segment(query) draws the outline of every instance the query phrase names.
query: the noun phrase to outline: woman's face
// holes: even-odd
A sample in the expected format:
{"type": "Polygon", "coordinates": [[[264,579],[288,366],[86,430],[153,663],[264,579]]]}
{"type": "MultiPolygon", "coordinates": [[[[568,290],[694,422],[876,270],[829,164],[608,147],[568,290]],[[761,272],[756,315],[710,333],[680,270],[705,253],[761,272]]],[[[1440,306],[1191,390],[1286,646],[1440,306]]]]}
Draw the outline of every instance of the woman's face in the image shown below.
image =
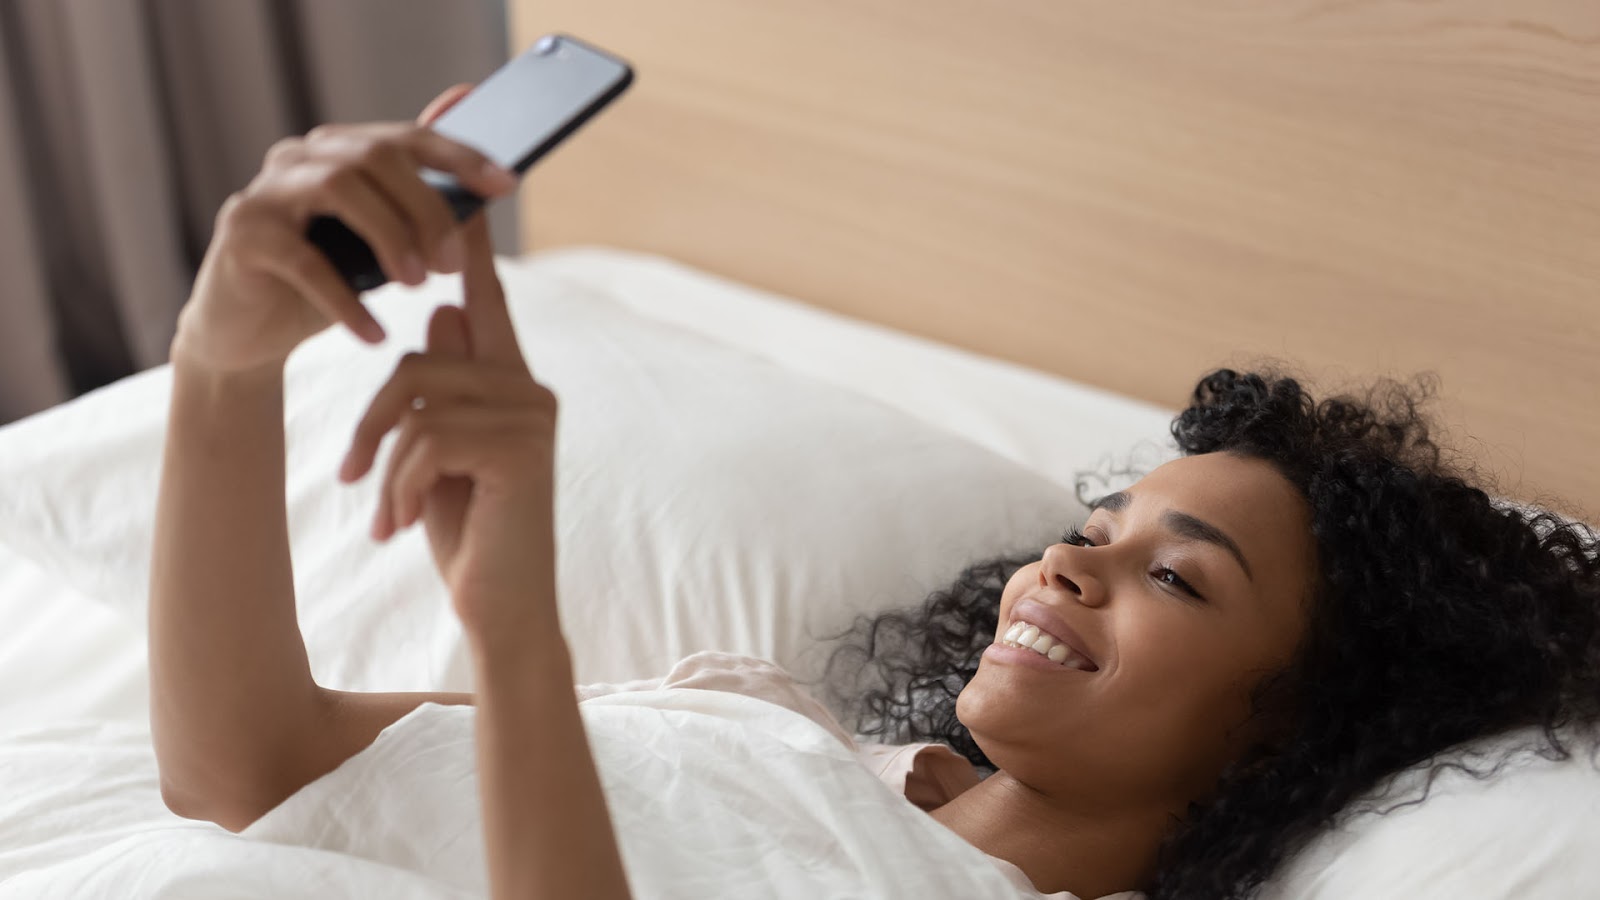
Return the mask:
{"type": "Polygon", "coordinates": [[[1288,664],[1305,629],[1316,558],[1307,505],[1291,484],[1267,463],[1223,453],[1182,458],[1162,466],[1128,489],[1100,502],[1082,529],[1085,545],[1056,544],[1010,579],[1002,595],[999,632],[958,701],[957,715],[996,766],[1045,796],[1087,811],[1147,803],[1178,811],[1210,792],[1222,770],[1253,737],[1240,728],[1250,713],[1250,692],[1262,678],[1288,664]],[[1018,621],[1032,625],[1020,636],[1046,652],[1011,646],[1005,639],[1018,621]],[[1078,650],[1052,647],[1063,640],[1078,650]]]}

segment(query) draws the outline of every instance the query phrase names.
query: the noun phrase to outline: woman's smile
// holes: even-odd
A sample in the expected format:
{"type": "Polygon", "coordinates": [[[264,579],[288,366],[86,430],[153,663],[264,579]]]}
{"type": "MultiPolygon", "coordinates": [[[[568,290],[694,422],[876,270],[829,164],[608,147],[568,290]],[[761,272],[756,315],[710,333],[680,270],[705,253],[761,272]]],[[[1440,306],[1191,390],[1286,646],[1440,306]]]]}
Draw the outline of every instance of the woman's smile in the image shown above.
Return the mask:
{"type": "Polygon", "coordinates": [[[997,634],[997,643],[1018,645],[1024,648],[1031,648],[1055,663],[1086,671],[1099,671],[1103,652],[1093,651],[1079,632],[1066,622],[1065,618],[1047,603],[1031,596],[1019,599],[1010,609],[1007,626],[997,634]]]}
{"type": "MultiPolygon", "coordinates": [[[[982,655],[985,661],[1038,668],[1056,672],[1091,674],[1096,671],[1086,667],[1087,663],[1080,657],[1067,656],[1064,645],[1057,644],[1052,648],[1067,659],[1060,660],[1041,652],[1034,647],[1007,641],[1003,638],[988,646],[982,655]]],[[[1049,640],[1047,635],[1041,640],[1049,640]]]]}

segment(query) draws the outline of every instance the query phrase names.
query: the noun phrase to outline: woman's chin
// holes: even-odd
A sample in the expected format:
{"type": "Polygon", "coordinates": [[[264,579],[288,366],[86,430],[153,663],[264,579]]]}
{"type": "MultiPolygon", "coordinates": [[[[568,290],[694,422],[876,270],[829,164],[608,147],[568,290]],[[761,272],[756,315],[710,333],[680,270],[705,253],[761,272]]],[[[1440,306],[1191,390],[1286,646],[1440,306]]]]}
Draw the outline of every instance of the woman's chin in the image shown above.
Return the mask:
{"type": "Polygon", "coordinates": [[[993,664],[984,659],[978,671],[961,692],[956,703],[957,718],[983,746],[979,735],[985,735],[1002,744],[1028,743],[1045,729],[1039,717],[1040,706],[1036,691],[1029,691],[1027,682],[1038,676],[1034,673],[993,664]]]}

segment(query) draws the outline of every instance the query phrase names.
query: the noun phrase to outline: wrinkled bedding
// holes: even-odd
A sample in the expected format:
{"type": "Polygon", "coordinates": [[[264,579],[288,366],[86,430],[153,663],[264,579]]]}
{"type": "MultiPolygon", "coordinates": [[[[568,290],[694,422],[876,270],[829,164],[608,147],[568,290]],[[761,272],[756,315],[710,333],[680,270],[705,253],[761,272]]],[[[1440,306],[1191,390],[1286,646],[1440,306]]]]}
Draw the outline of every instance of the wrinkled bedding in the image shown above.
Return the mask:
{"type": "MultiPolygon", "coordinates": [[[[103,726],[90,735],[80,726],[55,726],[0,743],[0,776],[10,789],[0,804],[0,822],[31,821],[27,849],[0,852],[0,898],[302,898],[342,896],[401,898],[481,897],[487,894],[473,748],[474,708],[425,704],[385,730],[371,746],[291,797],[239,834],[173,817],[160,803],[148,738],[135,726],[103,726]]],[[[586,701],[582,709],[634,894],[637,898],[794,897],[1039,898],[1039,893],[1016,886],[990,859],[885,786],[836,738],[805,716],[760,700],[723,692],[677,689],[616,694],[586,701]]]]}

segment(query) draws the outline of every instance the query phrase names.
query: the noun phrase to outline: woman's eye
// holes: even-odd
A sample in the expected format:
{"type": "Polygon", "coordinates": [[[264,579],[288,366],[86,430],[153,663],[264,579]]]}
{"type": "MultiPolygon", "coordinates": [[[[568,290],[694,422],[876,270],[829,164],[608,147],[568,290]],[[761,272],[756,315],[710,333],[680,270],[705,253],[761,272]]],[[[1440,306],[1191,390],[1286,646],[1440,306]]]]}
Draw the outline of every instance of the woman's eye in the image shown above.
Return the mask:
{"type": "Polygon", "coordinates": [[[1089,538],[1075,528],[1070,528],[1062,535],[1061,542],[1072,545],[1091,547],[1096,546],[1089,538]]]}
{"type": "Polygon", "coordinates": [[[1195,600],[1203,602],[1205,601],[1192,586],[1172,569],[1168,567],[1162,566],[1155,569],[1153,573],[1157,580],[1176,588],[1191,596],[1195,600]]]}
{"type": "Polygon", "coordinates": [[[1067,528],[1067,533],[1061,536],[1061,543],[1068,544],[1072,544],[1072,546],[1102,546],[1102,542],[1097,538],[1092,538],[1076,528],[1067,528]]]}
{"type": "MultiPolygon", "coordinates": [[[[1206,602],[1204,598],[1184,579],[1175,570],[1165,566],[1158,566],[1152,571],[1152,575],[1157,581],[1179,590],[1198,602],[1206,602]]],[[[1075,546],[1090,547],[1100,546],[1096,541],[1075,528],[1070,528],[1062,535],[1061,542],[1075,546]]]]}

